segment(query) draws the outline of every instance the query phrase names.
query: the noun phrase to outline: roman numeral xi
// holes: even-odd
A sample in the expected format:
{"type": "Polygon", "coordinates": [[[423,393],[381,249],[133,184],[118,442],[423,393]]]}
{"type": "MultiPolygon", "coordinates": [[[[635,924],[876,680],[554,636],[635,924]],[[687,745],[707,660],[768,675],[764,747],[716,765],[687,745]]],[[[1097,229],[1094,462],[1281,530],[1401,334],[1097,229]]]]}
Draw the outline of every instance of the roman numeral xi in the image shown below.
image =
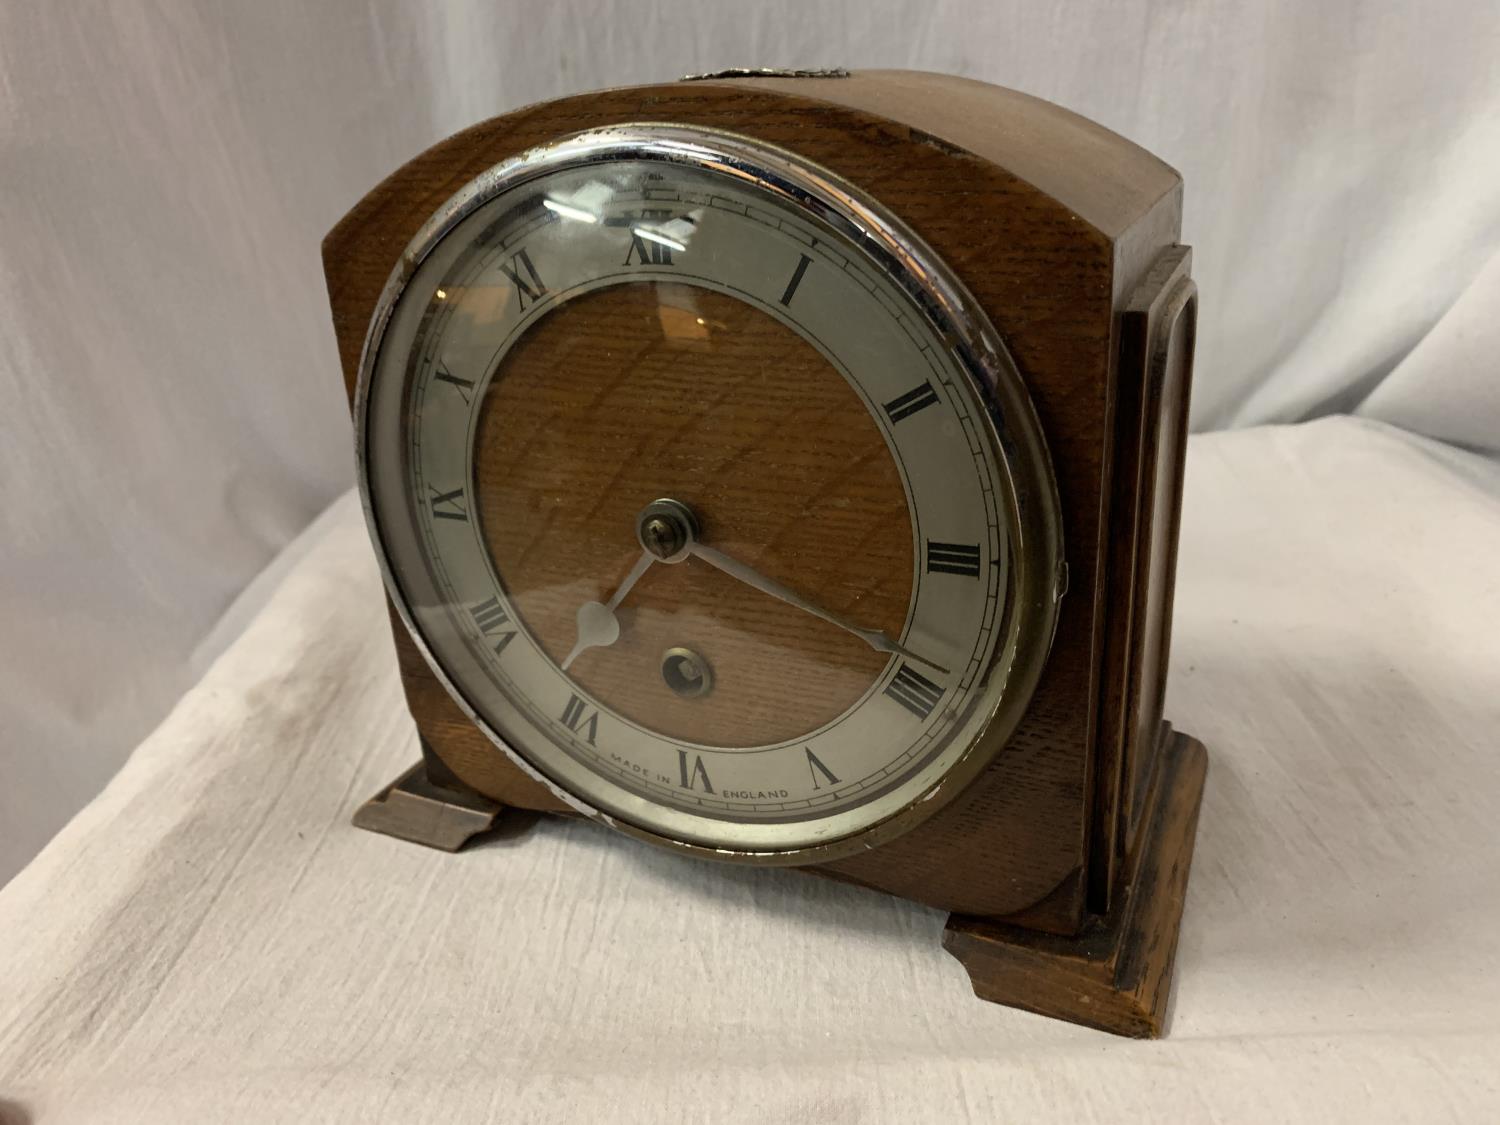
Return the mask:
{"type": "Polygon", "coordinates": [[[548,292],[526,249],[523,248],[506,263],[499,267],[516,288],[520,312],[524,312],[529,302],[534,302],[548,292]]]}

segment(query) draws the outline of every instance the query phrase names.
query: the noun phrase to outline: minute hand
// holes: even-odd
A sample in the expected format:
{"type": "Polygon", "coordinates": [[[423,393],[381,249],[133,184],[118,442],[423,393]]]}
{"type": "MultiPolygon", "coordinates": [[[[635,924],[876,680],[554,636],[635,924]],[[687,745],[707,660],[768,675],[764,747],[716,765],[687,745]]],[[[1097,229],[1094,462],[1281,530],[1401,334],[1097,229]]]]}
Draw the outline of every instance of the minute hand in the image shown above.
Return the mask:
{"type": "Polygon", "coordinates": [[[789,588],[715,549],[694,541],[689,549],[692,554],[725,573],[770,596],[832,624],[859,638],[876,651],[901,655],[917,661],[946,675],[950,670],[906,648],[881,631],[862,628],[839,616],[806,600],[789,588]]]}

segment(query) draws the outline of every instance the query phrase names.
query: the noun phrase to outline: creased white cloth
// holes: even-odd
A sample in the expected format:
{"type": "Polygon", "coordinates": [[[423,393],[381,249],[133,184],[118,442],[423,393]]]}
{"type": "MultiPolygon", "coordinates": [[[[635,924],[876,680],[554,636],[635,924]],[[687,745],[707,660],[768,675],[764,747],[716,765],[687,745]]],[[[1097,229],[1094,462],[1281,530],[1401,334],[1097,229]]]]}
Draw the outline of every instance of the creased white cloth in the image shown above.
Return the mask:
{"type": "Polygon", "coordinates": [[[317,250],[322,236],[358,198],[420,149],[476,121],[546,98],[732,66],[906,67],[960,74],[1030,91],[1106,124],[1178,166],[1186,178],[1185,227],[1203,297],[1193,421],[1196,429],[1292,420],[1369,405],[1379,419],[1495,451],[1500,445],[1500,325],[1493,287],[1463,297],[1500,248],[1500,8],[1494,0],[1193,0],[895,0],[653,0],[631,3],[371,0],[54,3],[0,3],[0,723],[0,884],[101,786],[236,630],[219,623],[246,585],[351,479],[351,444],[317,250]],[[1424,362],[1381,382],[1420,341],[1424,362]]]}
{"type": "Polygon", "coordinates": [[[357,504],[345,496],[303,538],[300,558],[262,613],[108,786],[0,895],[0,1122],[761,1122],[1476,1121],[1500,1119],[1500,983],[1489,938],[1500,926],[1500,836],[1495,829],[1500,727],[1500,469],[1370,422],[1343,419],[1198,437],[1191,441],[1168,716],[1209,745],[1212,760],[1178,958],[1175,1016],[1166,1042],[1130,1042],[974,1000],[961,967],[938,948],[943,915],[878,894],[792,873],[720,866],[669,855],[591,824],[544,822],[528,833],[451,856],[352,829],[351,811],[417,754],[395,675],[386,615],[357,504]]]}

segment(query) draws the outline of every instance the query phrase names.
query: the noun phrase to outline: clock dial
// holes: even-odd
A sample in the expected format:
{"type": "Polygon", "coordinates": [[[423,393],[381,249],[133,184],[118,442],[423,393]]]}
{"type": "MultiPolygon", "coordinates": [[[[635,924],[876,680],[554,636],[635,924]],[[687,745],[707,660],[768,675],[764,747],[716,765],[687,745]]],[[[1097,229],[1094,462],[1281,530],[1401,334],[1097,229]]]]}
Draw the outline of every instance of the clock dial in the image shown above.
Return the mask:
{"type": "Polygon", "coordinates": [[[475,190],[428,235],[415,273],[395,284],[388,320],[376,322],[362,394],[364,487],[393,592],[438,672],[492,735],[531,769],[592,810],[659,837],[732,852],[791,852],[854,837],[923,798],[967,756],[1001,701],[1016,643],[1007,632],[1017,518],[990,385],[904,266],[873,248],[866,233],[769,175],[640,138],[547,153],[475,190]]]}

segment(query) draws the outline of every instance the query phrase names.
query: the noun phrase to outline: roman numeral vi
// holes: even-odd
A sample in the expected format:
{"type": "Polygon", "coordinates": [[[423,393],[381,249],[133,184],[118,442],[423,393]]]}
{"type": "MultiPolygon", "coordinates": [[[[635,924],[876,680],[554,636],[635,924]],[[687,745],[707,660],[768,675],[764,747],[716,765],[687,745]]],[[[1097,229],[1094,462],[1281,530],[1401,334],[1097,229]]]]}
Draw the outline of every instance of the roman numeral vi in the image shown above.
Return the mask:
{"type": "Polygon", "coordinates": [[[715,793],[701,755],[695,755],[690,768],[687,751],[678,749],[679,758],[680,780],[681,786],[690,790],[695,789],[700,782],[704,792],[708,794],[715,793]]]}

